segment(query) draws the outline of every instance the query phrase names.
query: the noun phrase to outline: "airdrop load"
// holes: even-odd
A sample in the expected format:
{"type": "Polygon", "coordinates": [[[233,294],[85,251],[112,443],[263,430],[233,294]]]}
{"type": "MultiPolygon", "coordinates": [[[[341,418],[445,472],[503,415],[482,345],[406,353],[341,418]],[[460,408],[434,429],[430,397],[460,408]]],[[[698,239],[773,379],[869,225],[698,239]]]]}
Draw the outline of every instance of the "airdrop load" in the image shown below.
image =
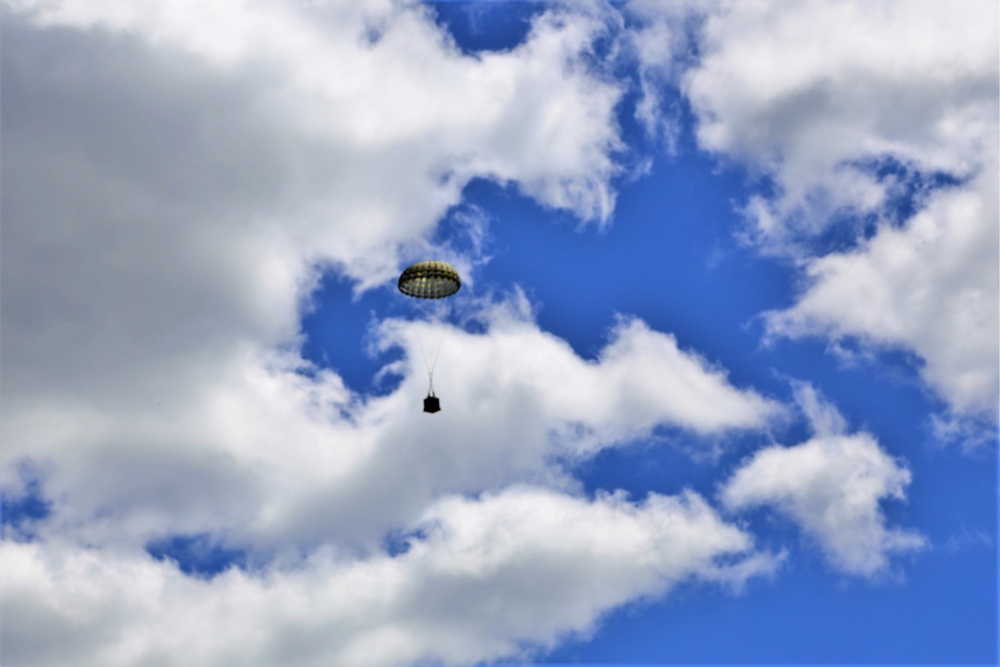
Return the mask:
{"type": "MultiPolygon", "coordinates": [[[[417,263],[404,270],[398,281],[398,288],[401,293],[414,298],[425,299],[439,299],[449,297],[458,292],[461,287],[461,280],[457,271],[450,265],[442,261],[431,260],[417,263]]],[[[429,390],[424,402],[424,411],[428,413],[440,412],[440,399],[434,394],[433,381],[433,373],[437,358],[436,352],[429,363],[425,353],[425,360],[429,376],[429,390]]]]}

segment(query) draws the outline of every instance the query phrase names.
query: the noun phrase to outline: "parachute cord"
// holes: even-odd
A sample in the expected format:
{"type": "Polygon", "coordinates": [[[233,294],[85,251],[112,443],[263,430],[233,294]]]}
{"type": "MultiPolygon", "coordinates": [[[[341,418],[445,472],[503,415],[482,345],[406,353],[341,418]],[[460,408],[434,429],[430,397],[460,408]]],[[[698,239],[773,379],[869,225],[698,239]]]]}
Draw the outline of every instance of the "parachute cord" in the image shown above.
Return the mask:
{"type": "Polygon", "coordinates": [[[420,333],[419,328],[417,335],[418,341],[418,347],[426,369],[430,374],[432,371],[432,367],[428,359],[425,349],[425,343],[423,334],[420,333]]]}
{"type": "Polygon", "coordinates": [[[444,334],[443,327],[438,333],[437,342],[430,366],[430,371],[433,375],[433,372],[436,367],[443,340],[444,334]]]}
{"type": "Polygon", "coordinates": [[[433,375],[439,355],[444,335],[443,329],[438,332],[437,341],[434,354],[428,367],[429,381],[429,391],[431,396],[434,396],[433,381],[433,375]]]}
{"type": "Polygon", "coordinates": [[[430,395],[434,396],[433,383],[433,375],[439,355],[444,335],[443,329],[438,334],[434,353],[432,357],[428,358],[427,353],[424,336],[418,332],[418,346],[429,376],[429,389],[430,395]]]}

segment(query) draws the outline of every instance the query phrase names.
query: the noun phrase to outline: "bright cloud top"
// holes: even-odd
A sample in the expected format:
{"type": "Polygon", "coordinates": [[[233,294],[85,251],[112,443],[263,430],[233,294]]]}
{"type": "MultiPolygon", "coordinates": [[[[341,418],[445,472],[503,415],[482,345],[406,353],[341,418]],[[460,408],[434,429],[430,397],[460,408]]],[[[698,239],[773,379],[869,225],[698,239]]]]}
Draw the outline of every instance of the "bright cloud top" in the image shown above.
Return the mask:
{"type": "Polygon", "coordinates": [[[637,49],[648,71],[678,80],[697,117],[699,146],[744,164],[752,173],[774,179],[774,195],[752,195],[745,207],[753,240],[766,252],[791,252],[803,266],[806,280],[797,305],[769,317],[770,334],[788,336],[823,335],[838,342],[850,336],[869,348],[913,350],[926,364],[919,371],[956,416],[997,420],[1000,312],[997,188],[1000,50],[995,27],[1000,19],[996,2],[973,0],[945,5],[937,2],[724,2],[666,7],[639,3],[633,11],[645,21],[636,39],[641,48],[662,32],[676,34],[694,19],[699,60],[685,71],[677,64],[688,42],[675,38],[675,48],[637,49]],[[845,237],[856,241],[851,251],[826,254],[815,239],[834,225],[846,226],[845,237]],[[918,214],[897,226],[887,208],[909,188],[914,191],[918,214]],[[859,220],[868,214],[878,220],[876,230],[866,242],[859,220]],[[930,180],[942,174],[958,182],[943,189],[931,189],[930,180]],[[885,165],[896,165],[901,173],[879,172],[885,165]]]}
{"type": "MultiPolygon", "coordinates": [[[[489,307],[480,315],[489,325],[489,336],[483,337],[452,329],[439,333],[448,357],[470,362],[440,369],[451,386],[464,388],[457,400],[470,402],[462,408],[473,413],[497,395],[523,394],[545,418],[582,425],[595,432],[609,431],[604,440],[624,439],[631,433],[647,432],[658,424],[668,424],[705,434],[720,433],[728,429],[760,428],[780,412],[780,406],[750,390],[743,392],[728,384],[725,372],[693,354],[680,350],[673,336],[654,331],[637,319],[621,319],[611,331],[609,342],[593,363],[580,359],[564,341],[540,331],[530,317],[530,305],[520,293],[513,300],[489,307]]],[[[393,342],[406,342],[410,359],[419,359],[418,342],[434,338],[434,331],[421,325],[390,321],[383,325],[384,346],[393,342]],[[400,326],[413,329],[408,335],[400,326]]]]}
{"type": "Polygon", "coordinates": [[[272,570],[262,577],[233,569],[208,581],[183,576],[171,562],[155,562],[143,553],[104,551],[63,544],[57,550],[37,544],[4,543],[0,548],[5,575],[0,584],[5,610],[5,632],[20,639],[4,647],[6,660],[115,666],[162,660],[175,664],[224,665],[240,664],[329,665],[404,665],[429,660],[455,665],[531,652],[531,646],[549,646],[566,634],[590,631],[602,611],[641,596],[661,594],[677,583],[692,578],[740,585],[749,577],[773,572],[781,558],[753,552],[749,535],[723,522],[698,495],[652,496],[638,507],[619,496],[605,496],[590,502],[539,488],[517,487],[477,500],[444,498],[425,512],[427,538],[411,540],[406,554],[347,561],[332,552],[319,552],[297,567],[272,570]],[[728,566],[713,562],[718,556],[730,556],[728,566]]]}
{"type": "Polygon", "coordinates": [[[727,384],[724,374],[678,349],[673,338],[635,321],[621,323],[597,363],[580,359],[565,342],[538,329],[526,316],[523,303],[495,304],[480,316],[487,329],[482,335],[422,322],[391,320],[381,325],[380,346],[403,345],[413,365],[394,369],[406,373],[400,387],[383,398],[352,396],[337,376],[326,371],[309,380],[295,356],[247,354],[228,373],[193,391],[188,403],[169,410],[159,406],[137,412],[131,405],[116,412],[94,408],[11,411],[5,425],[8,460],[61,461],[45,474],[48,495],[64,499],[45,531],[76,532],[89,541],[131,540],[134,545],[171,533],[219,532],[239,546],[318,545],[332,538],[376,544],[385,532],[414,521],[423,507],[439,493],[474,493],[522,480],[546,480],[560,487],[570,483],[558,460],[587,458],[600,450],[647,434],[660,425],[710,435],[765,426],[781,412],[777,403],[727,384]],[[440,336],[443,353],[436,375],[440,386],[447,386],[446,411],[430,424],[414,409],[426,387],[419,344],[440,336]],[[116,508],[111,516],[100,520],[104,508],[116,508]]]}
{"type": "Polygon", "coordinates": [[[863,2],[830,3],[805,0],[791,3],[722,3],[705,17],[699,43],[703,55],[697,65],[684,74],[683,85],[699,118],[698,139],[703,147],[732,156],[774,177],[780,190],[775,200],[755,199],[748,208],[761,234],[779,241],[798,226],[807,233],[818,231],[841,206],[861,213],[875,210],[884,203],[891,180],[879,182],[869,169],[870,162],[891,157],[917,169],[969,176],[980,170],[991,155],[982,151],[995,131],[997,112],[998,45],[996,40],[997,4],[974,0],[946,6],[935,2],[863,2]]]}
{"type": "MultiPolygon", "coordinates": [[[[545,204],[571,210],[586,219],[607,219],[615,201],[608,181],[616,170],[608,153],[620,147],[612,112],[622,90],[611,82],[591,75],[583,60],[607,28],[598,15],[552,11],[537,19],[526,42],[509,52],[464,57],[431,20],[428,9],[414,2],[327,3],[319,7],[226,0],[209,8],[184,0],[155,3],[82,3],[25,1],[14,4],[36,24],[101,29],[140,36],[159,49],[180,49],[215,74],[236,79],[255,99],[255,106],[280,125],[269,128],[283,144],[300,138],[319,143],[303,176],[311,200],[321,196],[318,185],[335,189],[315,204],[316,208],[338,203],[337,225],[352,224],[350,249],[362,252],[385,241],[409,240],[430,227],[473,175],[512,181],[545,204]],[[396,177],[396,195],[379,207],[367,200],[378,187],[372,169],[380,169],[379,178],[396,177]]],[[[332,255],[366,279],[354,264],[360,260],[343,252],[332,255]]],[[[335,246],[323,244],[322,252],[331,253],[335,246]]]]}
{"type": "Polygon", "coordinates": [[[722,487],[720,495],[724,505],[733,511],[760,506],[771,506],[792,520],[817,543],[832,566],[846,573],[863,576],[873,576],[888,571],[890,554],[916,550],[926,546],[926,540],[916,532],[886,527],[880,504],[884,499],[902,500],[911,478],[909,471],[881,449],[876,440],[867,433],[843,434],[845,422],[835,409],[822,401],[810,386],[798,388],[799,399],[816,432],[814,437],[805,443],[789,447],[776,446],[757,451],[722,487]]]}
{"type": "Polygon", "coordinates": [[[995,164],[973,180],[969,186],[935,192],[927,206],[902,228],[884,227],[873,238],[850,252],[830,254],[808,263],[809,285],[793,308],[768,315],[770,333],[792,337],[821,334],[837,340],[853,335],[877,347],[908,346],[927,361],[920,373],[959,414],[984,415],[995,421],[1000,381],[1000,349],[997,338],[1000,327],[1000,285],[997,249],[1000,240],[998,174],[995,164]]]}

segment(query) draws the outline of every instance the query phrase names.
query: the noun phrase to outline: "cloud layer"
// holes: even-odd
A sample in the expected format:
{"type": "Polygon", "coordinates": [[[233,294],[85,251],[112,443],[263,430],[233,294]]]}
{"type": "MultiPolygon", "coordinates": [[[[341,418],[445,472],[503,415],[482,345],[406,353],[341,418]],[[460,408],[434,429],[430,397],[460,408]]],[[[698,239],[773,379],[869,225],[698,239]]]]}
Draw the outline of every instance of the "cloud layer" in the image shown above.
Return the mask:
{"type": "MultiPolygon", "coordinates": [[[[804,270],[802,291],[796,305],[768,317],[771,336],[820,335],[837,342],[849,338],[872,349],[904,349],[920,356],[922,377],[958,418],[997,420],[1000,331],[997,185],[1000,58],[997,4],[986,0],[970,0],[946,6],[936,2],[800,2],[724,2],[673,5],[637,4],[633,11],[642,21],[636,37],[647,80],[667,78],[678,83],[696,116],[698,146],[746,167],[753,176],[770,181],[772,192],[751,196],[744,206],[749,238],[762,252],[791,255],[804,270]],[[691,46],[681,35],[687,25],[699,55],[691,67],[681,67],[691,46]],[[898,215],[895,207],[909,196],[917,212],[898,215]],[[830,229],[852,247],[829,248],[830,229]],[[649,39],[664,48],[648,48],[649,39]]],[[[648,116],[657,105],[647,97],[644,108],[648,116]]]]}
{"type": "Polygon", "coordinates": [[[884,451],[869,433],[848,434],[846,419],[810,385],[798,382],[794,387],[797,402],[815,434],[804,443],[788,447],[778,445],[761,449],[748,458],[720,488],[720,500],[730,511],[741,511],[767,505],[794,522],[820,549],[831,566],[847,574],[870,577],[889,572],[891,555],[919,550],[927,546],[925,538],[916,531],[888,527],[880,505],[886,499],[905,500],[905,490],[911,480],[910,471],[884,451]]]}
{"type": "Polygon", "coordinates": [[[808,286],[792,309],[771,313],[766,321],[771,334],[791,337],[822,335],[836,341],[852,336],[878,348],[906,347],[918,353],[925,362],[920,372],[957,413],[996,418],[1000,369],[1000,307],[997,302],[1000,286],[997,248],[1000,243],[998,174],[995,163],[966,186],[935,192],[926,206],[902,228],[885,226],[872,238],[850,252],[834,253],[815,259],[807,265],[808,286]]]}
{"type": "MultiPolygon", "coordinates": [[[[18,662],[94,664],[409,664],[420,659],[459,664],[510,656],[594,629],[602,614],[629,601],[663,595],[680,581],[697,580],[735,586],[775,571],[782,557],[755,550],[752,537],[691,492],[634,501],[619,493],[586,498],[567,465],[667,427],[708,439],[770,426],[784,408],[752,388],[734,386],[721,368],[636,319],[621,317],[596,360],[581,359],[566,342],[540,329],[520,291],[461,305],[466,328],[434,321],[382,320],[373,329],[373,346],[404,351],[383,373],[401,380],[387,396],[353,394],[338,376],[302,361],[300,317],[323,270],[348,277],[359,290],[383,285],[407,258],[426,252],[436,224],[474,177],[510,183],[540,203],[598,223],[607,223],[615,205],[616,152],[623,147],[614,113],[626,89],[595,65],[596,44],[621,28],[610,11],[554,6],[537,16],[524,44],[505,52],[464,56],[419,4],[403,2],[280,4],[245,2],[21,2],[4,10],[3,420],[0,485],[9,499],[24,495],[35,475],[52,514],[0,543],[4,659],[18,662]],[[150,542],[193,534],[246,554],[250,566],[203,580],[145,551],[150,542]],[[448,407],[431,421],[415,411],[426,387],[420,341],[443,340],[436,378],[448,407]],[[385,540],[401,534],[407,549],[390,554],[385,540]]],[[[800,46],[796,29],[815,38],[816,20],[856,22],[863,46],[877,22],[828,5],[803,3],[781,15],[776,36],[766,34],[773,8],[724,4],[704,22],[703,60],[681,80],[702,123],[698,140],[710,150],[762,165],[783,189],[762,208],[787,229],[817,188],[836,192],[835,205],[876,206],[882,187],[849,161],[886,154],[969,178],[951,191],[932,192],[926,210],[899,229],[888,226],[851,253],[804,259],[814,281],[795,307],[770,319],[773,334],[851,336],[913,348],[928,361],[926,376],[960,411],[981,411],[997,378],[974,373],[991,338],[975,300],[998,290],[984,241],[995,240],[996,184],[973,148],[995,109],[982,100],[980,37],[939,75],[953,95],[891,136],[880,136],[888,103],[880,98],[859,117],[825,104],[781,106],[796,90],[847,85],[814,70],[788,73],[763,90],[737,86],[747,48],[771,68],[800,46]],[[848,154],[808,128],[819,117],[864,150],[848,154]],[[917,265],[928,270],[923,299],[906,310],[903,288],[917,265]],[[963,350],[945,349],[959,325],[976,329],[963,350]],[[882,319],[858,320],[848,306],[864,298],[882,319]],[[925,318],[954,293],[967,295],[935,323],[925,318]],[[860,272],[886,290],[862,291],[852,281],[860,272]],[[928,252],[939,235],[947,254],[928,252]]],[[[843,421],[828,414],[812,441],[760,451],[728,483],[721,498],[731,511],[771,503],[802,526],[842,571],[866,576],[885,569],[890,553],[917,547],[919,536],[886,527],[878,503],[902,495],[910,475],[866,434],[845,435],[843,421]]],[[[645,65],[675,55],[684,38],[658,49],[670,23],[637,46],[645,65]]],[[[803,60],[853,71],[849,52],[803,60]]],[[[893,5],[880,20],[929,27],[893,5]]],[[[646,92],[681,73],[652,74],[641,77],[646,92]]],[[[657,110],[647,104],[643,119],[654,128],[657,110]]],[[[895,75],[878,70],[869,86],[895,75]]]]}
{"type": "Polygon", "coordinates": [[[984,151],[996,132],[998,57],[995,27],[998,16],[995,3],[973,0],[946,7],[934,2],[825,3],[806,0],[790,3],[722,3],[706,15],[699,35],[700,61],[683,75],[683,86],[699,119],[698,138],[702,147],[733,157],[774,178],[778,196],[751,201],[749,209],[761,239],[771,244],[799,231],[808,234],[818,232],[841,207],[860,214],[875,210],[885,202],[891,182],[877,179],[869,164],[890,157],[922,170],[968,176],[977,173],[993,156],[984,151]]]}
{"type": "Polygon", "coordinates": [[[57,664],[130,665],[160,662],[166,664],[403,665],[429,660],[456,665],[520,654],[552,644],[568,633],[587,633],[603,611],[639,597],[661,594],[677,583],[692,578],[740,586],[750,576],[772,573],[781,558],[753,552],[749,535],[724,523],[696,493],[675,497],[652,496],[638,506],[617,495],[588,501],[533,487],[515,487],[475,500],[447,496],[429,507],[422,518],[427,536],[411,539],[405,554],[357,559],[343,558],[333,548],[312,553],[304,562],[254,575],[233,568],[209,581],[184,576],[170,561],[156,562],[140,551],[85,548],[57,541],[23,544],[8,541],[0,545],[0,558],[5,574],[0,585],[5,614],[5,659],[14,664],[57,664]],[[718,556],[730,556],[727,566],[713,562],[718,556]]]}
{"type": "Polygon", "coordinates": [[[331,267],[364,288],[384,283],[406,256],[428,249],[427,235],[473,176],[512,182],[544,205],[567,209],[585,220],[606,221],[612,209],[618,86],[584,66],[589,48],[608,26],[599,13],[546,12],[518,49],[479,57],[462,56],[417,4],[375,3],[316,7],[231,2],[206,9],[187,3],[23,3],[4,15],[4,409],[1,483],[8,501],[27,493],[34,478],[51,511],[47,518],[12,531],[0,548],[6,661],[93,664],[409,664],[423,658],[459,664],[517,653],[524,642],[547,647],[569,632],[588,632],[604,611],[693,577],[729,585],[775,570],[777,557],[753,551],[751,536],[721,520],[699,496],[585,499],[563,465],[664,425],[708,435],[765,427],[780,409],[774,401],[728,383],[725,373],[637,320],[622,320],[598,361],[583,361],[562,341],[539,329],[519,296],[468,307],[483,333],[403,320],[382,322],[374,344],[403,348],[399,387],[380,398],[352,394],[337,375],[307,365],[299,356],[299,317],[321,270],[331,267]],[[180,534],[245,552],[250,566],[203,581],[147,554],[145,546],[180,534]],[[430,424],[416,410],[424,388],[418,338],[438,332],[445,338],[438,381],[449,387],[447,409],[430,424]],[[400,532],[414,535],[405,554],[386,554],[383,540],[400,532]]]}

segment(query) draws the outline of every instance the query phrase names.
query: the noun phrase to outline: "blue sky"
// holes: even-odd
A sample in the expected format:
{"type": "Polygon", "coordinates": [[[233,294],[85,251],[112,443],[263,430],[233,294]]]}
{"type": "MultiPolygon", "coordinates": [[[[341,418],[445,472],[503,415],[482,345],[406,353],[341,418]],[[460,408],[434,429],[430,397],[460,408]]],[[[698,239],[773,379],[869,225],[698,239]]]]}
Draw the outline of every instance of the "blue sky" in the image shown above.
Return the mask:
{"type": "Polygon", "coordinates": [[[0,459],[4,535],[0,553],[4,664],[163,665],[658,664],[996,664],[997,655],[998,193],[998,17],[995,3],[964,0],[961,12],[935,3],[332,3],[278,5],[230,0],[210,14],[193,2],[14,2],[4,10],[3,443],[0,459]],[[418,304],[395,290],[399,271],[420,259],[447,259],[463,273],[463,290],[442,305],[418,304]],[[439,341],[434,383],[444,411],[420,413],[428,377],[423,355],[439,341]]]}

